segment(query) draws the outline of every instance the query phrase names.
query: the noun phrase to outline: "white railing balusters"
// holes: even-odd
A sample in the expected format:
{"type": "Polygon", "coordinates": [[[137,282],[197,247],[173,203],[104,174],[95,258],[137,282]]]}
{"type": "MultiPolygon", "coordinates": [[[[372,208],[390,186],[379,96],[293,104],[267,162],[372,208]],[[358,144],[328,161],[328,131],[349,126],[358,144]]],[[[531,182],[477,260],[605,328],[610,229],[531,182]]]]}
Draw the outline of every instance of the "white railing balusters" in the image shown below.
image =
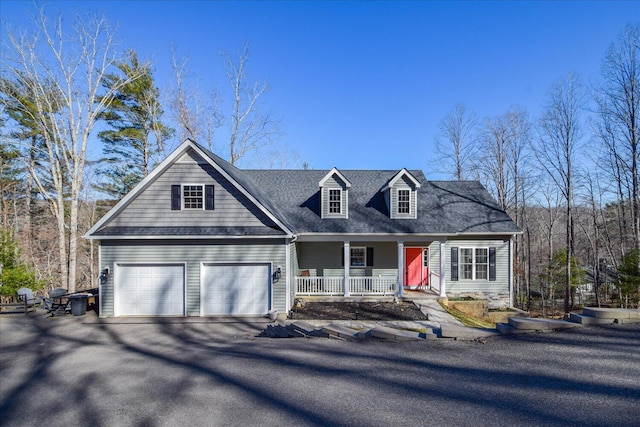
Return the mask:
{"type": "MultiPolygon", "coordinates": [[[[325,276],[323,277],[296,277],[296,295],[344,295],[344,278],[340,277],[325,276]]],[[[396,293],[397,287],[397,277],[393,276],[387,277],[382,276],[378,277],[349,277],[350,294],[355,295],[392,295],[396,293]]]]}

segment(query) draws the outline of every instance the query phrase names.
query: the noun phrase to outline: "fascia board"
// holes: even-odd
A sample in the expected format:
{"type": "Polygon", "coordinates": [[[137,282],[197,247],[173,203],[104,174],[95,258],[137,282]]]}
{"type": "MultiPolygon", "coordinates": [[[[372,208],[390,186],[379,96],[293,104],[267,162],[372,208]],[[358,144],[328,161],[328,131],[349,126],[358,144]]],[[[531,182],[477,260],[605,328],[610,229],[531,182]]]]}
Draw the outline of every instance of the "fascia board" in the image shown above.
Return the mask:
{"type": "Polygon", "coordinates": [[[128,235],[124,236],[90,236],[86,238],[89,240],[99,240],[103,241],[110,240],[221,240],[228,239],[226,240],[245,239],[290,239],[291,236],[282,235],[278,236],[270,235],[243,235],[239,236],[219,235],[159,235],[155,236],[141,235],[128,235]]]}

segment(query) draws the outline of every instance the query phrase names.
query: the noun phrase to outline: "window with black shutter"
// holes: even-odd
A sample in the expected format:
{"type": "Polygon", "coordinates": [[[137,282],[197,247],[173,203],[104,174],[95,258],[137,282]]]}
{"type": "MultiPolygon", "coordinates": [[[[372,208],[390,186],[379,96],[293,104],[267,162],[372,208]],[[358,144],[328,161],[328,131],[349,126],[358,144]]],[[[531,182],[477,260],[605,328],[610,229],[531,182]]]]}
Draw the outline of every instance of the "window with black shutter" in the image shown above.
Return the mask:
{"type": "Polygon", "coordinates": [[[490,247],[489,250],[489,281],[496,281],[496,248],[494,247],[490,247]]]}
{"type": "Polygon", "coordinates": [[[212,185],[205,185],[205,210],[214,210],[214,186],[212,185]]]}
{"type": "Polygon", "coordinates": [[[179,185],[172,185],[171,188],[171,209],[174,210],[181,210],[181,186],[179,185]]]}
{"type": "Polygon", "coordinates": [[[190,184],[185,184],[179,185],[171,185],[171,210],[214,210],[214,185],[190,184]]]}

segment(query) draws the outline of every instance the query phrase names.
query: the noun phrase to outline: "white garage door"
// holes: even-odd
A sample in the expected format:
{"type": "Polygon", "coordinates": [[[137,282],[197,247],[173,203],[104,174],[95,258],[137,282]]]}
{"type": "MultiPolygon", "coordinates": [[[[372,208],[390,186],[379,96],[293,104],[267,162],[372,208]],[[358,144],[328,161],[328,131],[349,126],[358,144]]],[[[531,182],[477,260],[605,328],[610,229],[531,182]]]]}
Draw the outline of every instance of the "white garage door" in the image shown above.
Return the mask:
{"type": "Polygon", "coordinates": [[[184,316],[184,265],[157,265],[118,265],[116,270],[115,285],[115,315],[162,316],[184,316]]]}
{"type": "Polygon", "coordinates": [[[236,264],[228,265],[206,264],[202,266],[201,299],[201,315],[229,315],[246,316],[265,315],[269,309],[269,300],[270,266],[263,264],[258,265],[236,264]]]}

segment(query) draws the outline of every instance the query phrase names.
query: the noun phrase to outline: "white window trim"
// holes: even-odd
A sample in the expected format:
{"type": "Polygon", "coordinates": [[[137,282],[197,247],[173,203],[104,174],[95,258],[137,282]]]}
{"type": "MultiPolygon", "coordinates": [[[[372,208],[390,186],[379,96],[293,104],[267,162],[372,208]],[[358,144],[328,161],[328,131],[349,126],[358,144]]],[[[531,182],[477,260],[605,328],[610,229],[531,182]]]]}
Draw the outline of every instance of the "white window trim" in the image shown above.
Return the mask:
{"type": "Polygon", "coordinates": [[[411,189],[405,188],[399,188],[397,189],[396,190],[396,206],[397,214],[401,216],[407,216],[411,215],[411,189]],[[400,212],[400,192],[405,190],[408,194],[408,199],[406,202],[408,205],[408,212],[400,212]]]}
{"type": "Polygon", "coordinates": [[[329,218],[333,219],[337,218],[344,219],[349,219],[348,205],[349,207],[349,193],[348,188],[336,187],[321,188],[321,205],[320,212],[321,218],[329,218]],[[333,213],[329,212],[330,202],[329,190],[336,190],[340,191],[340,213],[333,213]]]}
{"type": "Polygon", "coordinates": [[[181,183],[181,209],[184,210],[194,211],[201,210],[205,210],[206,200],[205,188],[205,184],[199,183],[181,183]],[[185,186],[197,186],[201,187],[202,191],[202,208],[189,208],[185,207],[185,186]]]}
{"type": "Polygon", "coordinates": [[[391,190],[391,219],[417,219],[417,206],[415,206],[417,201],[414,196],[415,190],[409,188],[404,187],[400,188],[394,188],[391,190]],[[401,213],[399,210],[399,192],[404,190],[409,192],[409,213],[401,213]]]}
{"type": "Polygon", "coordinates": [[[332,215],[343,215],[343,210],[342,206],[343,200],[343,190],[340,188],[328,188],[327,191],[327,215],[331,216],[332,215]],[[331,212],[331,192],[333,191],[338,191],[339,197],[339,212],[331,212]]]}
{"type": "Polygon", "coordinates": [[[458,269],[458,280],[463,281],[489,281],[489,247],[481,246],[474,247],[470,246],[465,247],[459,247],[458,254],[459,252],[458,269]],[[486,250],[486,268],[487,277],[479,280],[476,276],[476,250],[481,249],[486,250]],[[472,250],[472,278],[463,278],[462,269],[463,264],[462,259],[462,251],[466,249],[472,250]]]}
{"type": "Polygon", "coordinates": [[[349,259],[349,268],[366,268],[367,264],[367,247],[356,246],[352,246],[351,248],[350,246],[349,259]],[[364,253],[363,258],[363,265],[361,266],[356,266],[352,265],[352,252],[355,250],[363,250],[364,253]]]}

